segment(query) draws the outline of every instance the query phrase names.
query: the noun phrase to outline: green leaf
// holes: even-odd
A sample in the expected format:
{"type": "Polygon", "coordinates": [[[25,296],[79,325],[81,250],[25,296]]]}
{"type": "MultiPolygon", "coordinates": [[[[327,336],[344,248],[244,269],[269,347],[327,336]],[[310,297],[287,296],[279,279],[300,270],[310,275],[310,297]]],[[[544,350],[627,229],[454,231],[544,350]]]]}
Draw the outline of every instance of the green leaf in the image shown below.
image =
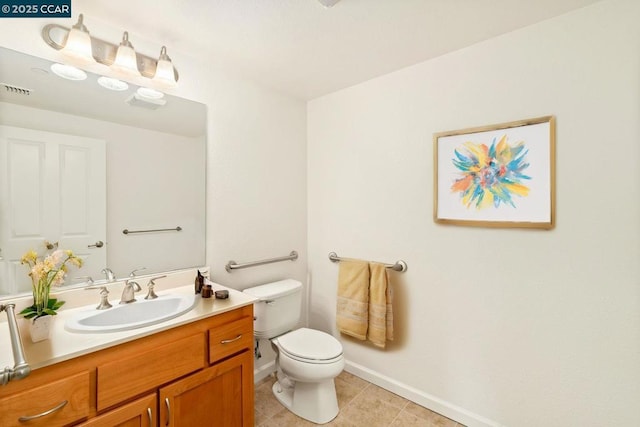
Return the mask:
{"type": "Polygon", "coordinates": [[[38,311],[37,307],[34,305],[24,308],[19,314],[23,316],[27,319],[31,319],[35,317],[41,317],[47,315],[57,315],[56,311],[66,302],[62,301],[59,301],[55,298],[50,298],[46,307],[40,311],[38,311]]]}
{"type": "Polygon", "coordinates": [[[57,310],[66,302],[62,301],[58,301],[58,300],[54,298],[50,298],[48,302],[48,304],[47,308],[53,310],[57,310]]]}
{"type": "MultiPolygon", "coordinates": [[[[35,307],[35,306],[32,305],[23,309],[19,314],[21,315],[25,315],[26,318],[26,315],[32,315],[31,317],[36,314],[37,314],[35,307]]],[[[27,318],[29,318],[28,316],[27,318]]]]}

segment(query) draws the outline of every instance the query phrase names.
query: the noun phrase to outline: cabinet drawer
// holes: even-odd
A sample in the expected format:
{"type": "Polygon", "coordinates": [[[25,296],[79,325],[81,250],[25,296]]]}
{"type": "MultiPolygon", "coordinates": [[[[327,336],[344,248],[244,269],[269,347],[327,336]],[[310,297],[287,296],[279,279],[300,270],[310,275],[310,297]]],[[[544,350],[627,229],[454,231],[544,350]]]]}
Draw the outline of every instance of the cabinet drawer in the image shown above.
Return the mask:
{"type": "Polygon", "coordinates": [[[67,425],[88,417],[90,410],[90,375],[88,370],[80,373],[4,398],[0,400],[0,425],[4,427],[19,426],[42,426],[67,425]]]}
{"type": "Polygon", "coordinates": [[[206,359],[205,352],[205,336],[203,332],[174,341],[159,346],[157,341],[152,341],[137,346],[134,353],[97,366],[97,409],[100,411],[120,402],[166,383],[204,367],[206,359]]]}
{"type": "Polygon", "coordinates": [[[234,321],[209,330],[209,362],[213,363],[224,358],[241,351],[246,348],[251,349],[253,341],[253,321],[252,317],[244,317],[234,321]]]}

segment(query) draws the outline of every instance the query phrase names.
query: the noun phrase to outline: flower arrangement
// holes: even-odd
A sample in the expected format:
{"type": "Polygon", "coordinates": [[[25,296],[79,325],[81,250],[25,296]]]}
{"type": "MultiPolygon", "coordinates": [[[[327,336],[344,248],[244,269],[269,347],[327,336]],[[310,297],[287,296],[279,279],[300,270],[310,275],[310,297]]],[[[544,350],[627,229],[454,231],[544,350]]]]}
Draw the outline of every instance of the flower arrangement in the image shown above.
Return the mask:
{"type": "Polygon", "coordinates": [[[68,269],[67,265],[68,263],[79,268],[83,265],[83,260],[73,254],[72,250],[64,250],[58,249],[58,243],[50,243],[45,240],[45,245],[47,252],[44,256],[40,257],[36,251],[31,250],[24,254],[21,260],[21,264],[26,264],[30,267],[29,275],[32,280],[32,292],[34,301],[32,306],[26,308],[19,313],[28,319],[36,318],[48,315],[57,315],[56,311],[64,304],[64,301],[59,301],[54,298],[50,298],[50,290],[52,286],[60,286],[64,281],[66,273],[68,269]]]}

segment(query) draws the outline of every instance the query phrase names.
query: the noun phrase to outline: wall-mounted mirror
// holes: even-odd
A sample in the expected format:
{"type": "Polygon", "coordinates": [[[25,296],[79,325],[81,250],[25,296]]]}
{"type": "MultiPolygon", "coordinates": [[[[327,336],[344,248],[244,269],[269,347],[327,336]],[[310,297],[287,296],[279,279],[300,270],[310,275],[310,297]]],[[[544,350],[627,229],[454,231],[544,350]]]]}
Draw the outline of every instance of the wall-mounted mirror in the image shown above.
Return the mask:
{"type": "Polygon", "coordinates": [[[160,100],[135,95],[138,86],[131,85],[125,90],[110,90],[98,84],[99,76],[89,73],[84,81],[62,79],[52,72],[50,61],[0,47],[0,298],[31,292],[31,285],[27,267],[20,264],[20,258],[29,249],[44,250],[43,240],[57,241],[62,248],[71,249],[85,260],[85,267],[71,272],[64,286],[86,281],[76,277],[90,276],[97,281],[105,277],[101,270],[110,268],[118,278],[127,277],[132,270],[144,268],[139,274],[144,274],[203,265],[205,261],[205,213],[206,105],[166,95],[160,100]]]}

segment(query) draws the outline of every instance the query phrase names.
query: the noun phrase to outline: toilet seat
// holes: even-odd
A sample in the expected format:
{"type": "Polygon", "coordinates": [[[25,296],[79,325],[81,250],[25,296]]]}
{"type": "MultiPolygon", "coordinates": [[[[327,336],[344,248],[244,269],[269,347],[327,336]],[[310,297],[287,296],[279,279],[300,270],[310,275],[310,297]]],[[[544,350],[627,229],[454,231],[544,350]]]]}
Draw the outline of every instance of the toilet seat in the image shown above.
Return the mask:
{"type": "Polygon", "coordinates": [[[277,345],[280,350],[289,357],[300,362],[322,364],[329,363],[333,363],[342,358],[343,351],[341,343],[334,337],[324,332],[307,328],[301,328],[285,334],[275,339],[277,345]]]}

